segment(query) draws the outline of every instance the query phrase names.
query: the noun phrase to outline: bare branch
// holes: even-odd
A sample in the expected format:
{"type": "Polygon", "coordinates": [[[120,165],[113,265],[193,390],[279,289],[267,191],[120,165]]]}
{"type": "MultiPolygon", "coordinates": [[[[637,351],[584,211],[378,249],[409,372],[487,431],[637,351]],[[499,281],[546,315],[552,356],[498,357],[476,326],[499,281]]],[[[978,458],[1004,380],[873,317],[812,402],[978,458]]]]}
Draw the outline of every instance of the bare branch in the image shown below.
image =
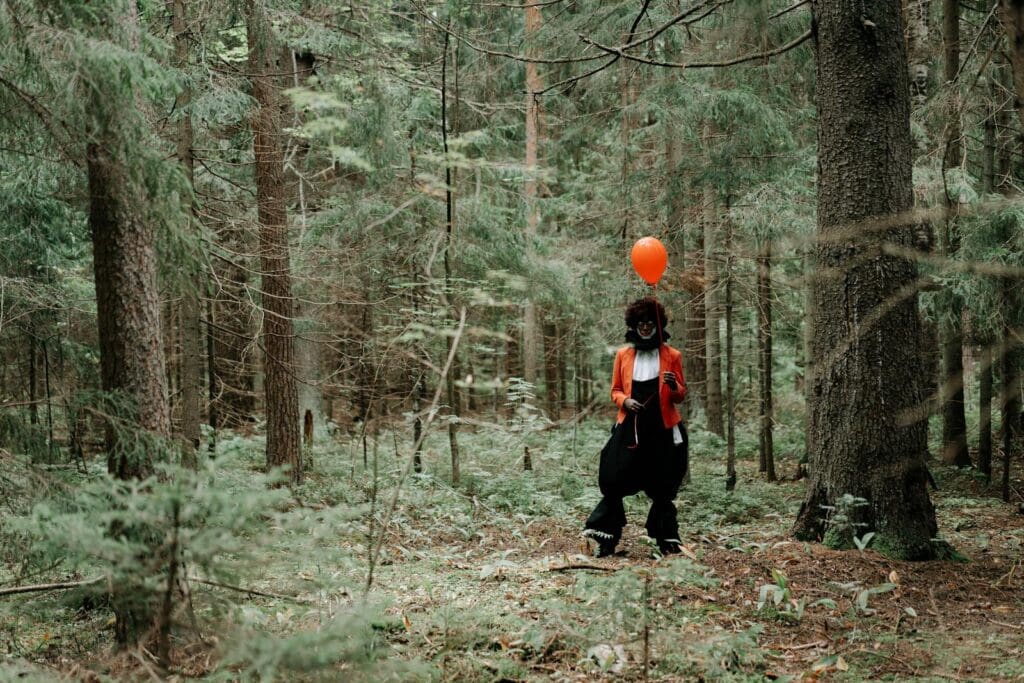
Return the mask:
{"type": "Polygon", "coordinates": [[[91,579],[71,582],[64,582],[23,586],[0,589],[0,597],[5,596],[19,594],[64,590],[86,586],[98,583],[104,580],[105,577],[96,577],[91,579]]]}
{"type": "Polygon", "coordinates": [[[751,61],[764,60],[791,50],[797,47],[812,37],[813,31],[810,29],[789,43],[767,51],[749,54],[726,60],[714,62],[696,62],[686,63],[668,62],[640,57],[624,52],[630,46],[613,47],[603,45],[592,40],[581,34],[580,39],[584,42],[600,49],[609,54],[629,60],[655,66],[684,69],[725,67],[751,61]]]}

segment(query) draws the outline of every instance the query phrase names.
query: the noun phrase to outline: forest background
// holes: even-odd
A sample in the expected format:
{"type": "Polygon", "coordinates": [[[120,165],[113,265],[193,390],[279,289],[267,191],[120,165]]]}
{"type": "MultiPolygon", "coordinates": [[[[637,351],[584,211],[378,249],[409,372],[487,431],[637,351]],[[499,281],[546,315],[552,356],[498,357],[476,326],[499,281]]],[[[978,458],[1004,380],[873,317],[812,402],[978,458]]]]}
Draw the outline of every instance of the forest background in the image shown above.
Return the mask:
{"type": "Polygon", "coordinates": [[[1020,491],[1021,135],[1024,107],[1024,4],[910,1],[489,2],[9,1],[0,2],[0,462],[0,597],[1,679],[114,678],[494,680],[870,678],[1004,680],[1020,676],[1022,497],[1020,491]],[[672,343],[684,351],[693,473],[679,500],[683,555],[661,559],[631,526],[625,555],[595,563],[577,533],[596,496],[596,461],[613,413],[607,397],[611,355],[623,339],[622,307],[650,290],[629,269],[629,246],[647,234],[668,246],[671,264],[655,292],[669,310],[672,343]]]}

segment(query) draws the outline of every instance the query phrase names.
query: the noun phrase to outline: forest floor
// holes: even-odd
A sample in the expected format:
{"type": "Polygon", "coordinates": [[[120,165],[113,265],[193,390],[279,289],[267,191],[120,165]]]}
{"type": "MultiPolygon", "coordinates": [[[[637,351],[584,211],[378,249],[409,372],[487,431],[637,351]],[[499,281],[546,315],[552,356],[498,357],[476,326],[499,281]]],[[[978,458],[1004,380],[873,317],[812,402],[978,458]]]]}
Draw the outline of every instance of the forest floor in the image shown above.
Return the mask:
{"type": "MultiPolygon", "coordinates": [[[[774,485],[770,502],[755,493],[731,511],[744,519],[683,530],[684,555],[658,559],[639,525],[631,525],[616,557],[593,560],[579,536],[581,518],[535,517],[518,526],[486,522],[468,539],[456,533],[438,534],[430,521],[413,533],[395,533],[389,542],[413,556],[390,565],[378,578],[380,587],[394,593],[393,613],[401,616],[407,631],[395,637],[407,650],[452,651],[444,662],[451,680],[593,679],[600,676],[630,680],[756,680],[789,678],[800,680],[1024,680],[1024,569],[1021,565],[1024,516],[988,496],[973,474],[942,471],[935,499],[944,536],[968,561],[894,562],[871,550],[842,552],[793,540],[787,533],[802,494],[802,483],[790,481],[774,485]],[[440,628],[433,614],[452,609],[452,620],[440,628]]],[[[723,503],[697,485],[679,495],[681,519],[702,519],[693,509],[723,503]]],[[[723,485],[723,479],[698,458],[694,477],[723,485]]],[[[763,495],[753,462],[740,463],[741,482],[755,482],[763,495]]],[[[643,505],[633,504],[630,519],[643,524],[643,505]]]]}
{"type": "MultiPolygon", "coordinates": [[[[320,444],[314,454],[314,468],[291,508],[344,515],[319,518],[325,524],[305,547],[295,532],[265,538],[247,531],[262,554],[238,565],[236,584],[262,595],[193,584],[195,621],[183,613],[173,677],[218,680],[309,680],[588,681],[927,680],[990,681],[1024,680],[1024,515],[1004,503],[973,472],[934,467],[940,533],[966,560],[917,563],[891,561],[870,549],[839,552],[795,540],[787,534],[802,497],[803,482],[793,480],[794,460],[779,461],[785,482],[762,482],[752,458],[740,458],[737,491],[726,493],[718,441],[698,435],[694,440],[692,481],[677,497],[684,546],[682,554],[660,559],[641,533],[647,504],[642,496],[627,500],[629,523],[618,555],[594,560],[579,528],[597,498],[592,446],[601,442],[603,427],[588,424],[573,436],[564,430],[533,436],[534,472],[522,472],[521,444],[500,433],[463,434],[464,461],[461,484],[452,488],[445,468],[446,444],[440,434],[423,452],[428,473],[410,476],[396,489],[405,464],[396,440],[381,437],[376,481],[354,445],[320,444]],[[383,520],[389,521],[369,593],[365,591],[371,551],[383,520]]],[[[86,609],[56,592],[0,601],[0,679],[45,680],[55,675],[84,680],[150,675],[152,668],[111,654],[112,621],[107,609],[86,609]]],[[[263,459],[258,439],[240,437],[220,446],[220,482],[238,496],[252,491],[247,479],[263,459]]],[[[0,573],[0,587],[11,583],[11,573],[0,573]]]]}

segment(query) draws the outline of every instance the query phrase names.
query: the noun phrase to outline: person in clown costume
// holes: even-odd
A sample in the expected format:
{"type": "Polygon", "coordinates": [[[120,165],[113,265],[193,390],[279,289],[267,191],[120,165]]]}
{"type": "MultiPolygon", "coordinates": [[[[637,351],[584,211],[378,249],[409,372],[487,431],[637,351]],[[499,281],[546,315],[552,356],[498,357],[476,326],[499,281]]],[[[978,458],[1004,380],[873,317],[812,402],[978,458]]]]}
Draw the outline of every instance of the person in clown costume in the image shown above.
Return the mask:
{"type": "Polygon", "coordinates": [[[681,352],[667,344],[670,335],[664,328],[667,318],[664,306],[653,297],[645,297],[631,303],[625,311],[627,345],[617,351],[612,374],[611,398],[619,408],[611,436],[601,452],[598,484],[603,497],[586,521],[584,535],[597,542],[596,557],[604,557],[614,553],[626,522],[623,498],[643,491],[652,501],[645,525],[648,536],[655,540],[662,555],[679,552],[678,523],[673,501],[686,474],[688,463],[687,431],[676,406],[686,397],[681,352]]]}

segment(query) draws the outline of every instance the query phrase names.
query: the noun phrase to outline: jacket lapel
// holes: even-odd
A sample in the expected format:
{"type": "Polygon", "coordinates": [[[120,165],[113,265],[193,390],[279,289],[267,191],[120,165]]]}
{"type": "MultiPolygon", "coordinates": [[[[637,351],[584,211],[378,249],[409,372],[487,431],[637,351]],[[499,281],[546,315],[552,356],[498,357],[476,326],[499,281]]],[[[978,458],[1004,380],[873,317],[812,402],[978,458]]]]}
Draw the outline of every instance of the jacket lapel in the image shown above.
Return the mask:
{"type": "Polygon", "coordinates": [[[627,347],[623,364],[623,389],[627,397],[632,397],[632,381],[636,352],[633,347],[627,347]]]}

